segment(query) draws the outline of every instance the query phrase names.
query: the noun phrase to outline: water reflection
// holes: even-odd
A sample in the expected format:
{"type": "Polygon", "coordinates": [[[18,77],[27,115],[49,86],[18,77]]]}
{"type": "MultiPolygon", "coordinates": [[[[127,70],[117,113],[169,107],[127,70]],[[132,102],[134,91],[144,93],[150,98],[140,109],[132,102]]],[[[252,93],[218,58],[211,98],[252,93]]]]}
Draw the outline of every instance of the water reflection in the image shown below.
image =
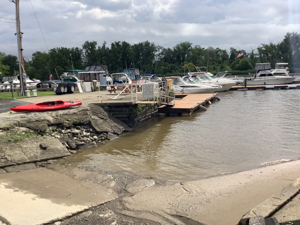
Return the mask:
{"type": "Polygon", "coordinates": [[[300,96],[300,90],[281,90],[277,91],[242,91],[228,92],[219,94],[221,101],[213,103],[207,111],[194,113],[191,117],[177,117],[155,118],[130,133],[123,134],[118,138],[105,144],[76,154],[71,157],[72,163],[91,164],[102,170],[124,173],[128,172],[142,176],[173,181],[196,179],[228,172],[233,172],[258,167],[264,162],[287,158],[297,159],[299,155],[298,147],[300,143],[299,137],[300,133],[299,126],[300,120],[297,114],[300,109],[300,104],[297,100],[300,96]]]}

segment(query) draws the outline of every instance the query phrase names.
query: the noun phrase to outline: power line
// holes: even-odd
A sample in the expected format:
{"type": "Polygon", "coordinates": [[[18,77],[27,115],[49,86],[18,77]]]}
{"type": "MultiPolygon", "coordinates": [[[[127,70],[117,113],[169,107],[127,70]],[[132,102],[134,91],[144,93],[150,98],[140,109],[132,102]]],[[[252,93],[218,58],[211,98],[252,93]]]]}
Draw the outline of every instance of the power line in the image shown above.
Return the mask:
{"type": "Polygon", "coordinates": [[[17,22],[13,19],[10,19],[2,17],[0,17],[0,22],[9,23],[15,23],[17,22]]]}
{"type": "Polygon", "coordinates": [[[0,19],[0,22],[7,23],[14,23],[16,22],[8,21],[1,21],[0,19]]]}
{"type": "Polygon", "coordinates": [[[11,21],[15,21],[15,19],[11,19],[3,17],[0,17],[0,19],[10,20],[11,21]]]}
{"type": "Polygon", "coordinates": [[[35,11],[32,3],[31,0],[30,1],[31,5],[35,16],[40,30],[44,41],[48,51],[49,51],[48,45],[47,44],[43,33],[39,22],[35,11]]]}

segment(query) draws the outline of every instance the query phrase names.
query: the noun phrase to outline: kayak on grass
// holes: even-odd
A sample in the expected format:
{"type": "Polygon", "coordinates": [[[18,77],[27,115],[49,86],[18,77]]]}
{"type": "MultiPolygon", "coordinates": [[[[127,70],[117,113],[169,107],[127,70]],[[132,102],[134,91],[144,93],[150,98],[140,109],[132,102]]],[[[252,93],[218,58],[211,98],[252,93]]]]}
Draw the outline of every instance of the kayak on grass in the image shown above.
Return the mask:
{"type": "Polygon", "coordinates": [[[13,111],[17,112],[34,111],[46,111],[63,109],[68,108],[73,106],[77,106],[82,105],[82,102],[80,101],[71,101],[55,100],[57,101],[52,101],[37,103],[19,106],[10,108],[13,111]]]}

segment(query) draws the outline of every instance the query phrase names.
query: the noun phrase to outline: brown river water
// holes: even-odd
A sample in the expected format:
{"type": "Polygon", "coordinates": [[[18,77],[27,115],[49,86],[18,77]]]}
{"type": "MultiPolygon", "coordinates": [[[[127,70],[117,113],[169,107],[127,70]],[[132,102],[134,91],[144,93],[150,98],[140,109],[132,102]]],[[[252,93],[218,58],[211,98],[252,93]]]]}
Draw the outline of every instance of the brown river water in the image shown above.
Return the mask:
{"type": "Polygon", "coordinates": [[[160,117],[154,118],[137,128],[132,132],[122,134],[116,139],[87,150],[82,150],[68,158],[69,163],[90,167],[94,170],[101,170],[153,178],[173,182],[198,179],[223,174],[247,170],[260,167],[263,163],[286,159],[299,159],[300,155],[300,89],[294,90],[272,90],[238,91],[218,93],[220,100],[209,106],[207,111],[198,111],[188,117],[160,117]]]}

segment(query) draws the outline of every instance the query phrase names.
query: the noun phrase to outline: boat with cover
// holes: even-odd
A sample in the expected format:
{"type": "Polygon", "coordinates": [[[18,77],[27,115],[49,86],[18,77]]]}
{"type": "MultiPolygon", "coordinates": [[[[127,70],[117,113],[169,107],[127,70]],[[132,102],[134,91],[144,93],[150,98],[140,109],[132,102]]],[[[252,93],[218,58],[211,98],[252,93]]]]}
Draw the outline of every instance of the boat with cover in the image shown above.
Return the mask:
{"type": "Polygon", "coordinates": [[[194,82],[188,82],[184,81],[180,76],[172,81],[172,88],[175,94],[193,94],[206,93],[210,93],[217,92],[220,88],[221,90],[221,86],[217,85],[212,85],[206,84],[208,85],[202,84],[198,84],[194,82]]]}
{"type": "Polygon", "coordinates": [[[223,78],[214,78],[206,72],[207,73],[197,72],[191,72],[193,73],[188,73],[188,74],[191,78],[193,80],[197,83],[204,84],[216,85],[220,85],[221,87],[222,88],[218,89],[219,92],[226,91],[227,91],[232,88],[232,86],[236,85],[236,81],[225,79],[227,78],[221,79],[223,78]]]}
{"type": "MultiPolygon", "coordinates": [[[[11,78],[7,76],[2,78],[3,84],[2,90],[10,90],[12,85],[13,87],[13,89],[20,89],[20,79],[19,81],[18,76],[11,76],[12,79],[11,84],[8,79],[11,78]]],[[[27,90],[28,89],[32,89],[36,88],[37,82],[34,81],[30,79],[29,78],[28,76],[24,76],[25,81],[27,90]]]]}
{"type": "Polygon", "coordinates": [[[247,79],[247,85],[272,85],[287,84],[292,83],[295,79],[295,77],[291,76],[287,73],[279,73],[281,74],[276,73],[276,68],[275,70],[271,70],[271,64],[269,63],[256,63],[255,68],[255,74],[253,78],[247,79]]]}
{"type": "Polygon", "coordinates": [[[47,111],[63,109],[68,108],[73,106],[77,106],[82,105],[82,102],[80,101],[74,100],[76,101],[71,101],[55,100],[57,101],[52,101],[36,103],[32,104],[25,105],[9,108],[13,111],[17,112],[36,111],[47,111]]]}

